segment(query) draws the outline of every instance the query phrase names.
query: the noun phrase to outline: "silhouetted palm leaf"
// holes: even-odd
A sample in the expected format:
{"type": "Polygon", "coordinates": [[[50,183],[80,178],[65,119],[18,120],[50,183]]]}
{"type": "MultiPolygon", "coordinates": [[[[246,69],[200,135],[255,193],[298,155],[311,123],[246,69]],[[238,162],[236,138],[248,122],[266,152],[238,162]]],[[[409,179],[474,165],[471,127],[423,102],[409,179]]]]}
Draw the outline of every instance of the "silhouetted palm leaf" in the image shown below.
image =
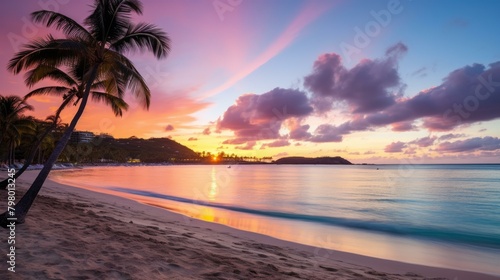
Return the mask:
{"type": "Polygon", "coordinates": [[[111,44],[110,48],[115,50],[121,53],[133,50],[140,50],[145,48],[154,53],[156,57],[161,58],[166,56],[170,45],[170,41],[166,33],[159,28],[151,24],[144,23],[140,23],[136,25],[131,24],[123,37],[111,44]]]}
{"type": "Polygon", "coordinates": [[[55,25],[56,30],[60,30],[69,37],[77,37],[82,38],[85,40],[91,40],[92,36],[86,29],[74,20],[62,14],[52,11],[43,10],[41,11],[37,11],[32,13],[31,15],[33,22],[45,25],[48,27],[55,25]]]}

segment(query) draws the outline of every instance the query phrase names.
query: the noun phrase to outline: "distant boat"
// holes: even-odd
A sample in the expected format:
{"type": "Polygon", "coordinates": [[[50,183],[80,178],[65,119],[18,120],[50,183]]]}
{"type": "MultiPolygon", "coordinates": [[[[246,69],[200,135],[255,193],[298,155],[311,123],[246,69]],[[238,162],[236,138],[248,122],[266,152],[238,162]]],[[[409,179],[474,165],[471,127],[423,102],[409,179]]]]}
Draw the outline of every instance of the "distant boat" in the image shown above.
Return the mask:
{"type": "Polygon", "coordinates": [[[231,166],[226,167],[229,168],[231,168],[231,166]]]}

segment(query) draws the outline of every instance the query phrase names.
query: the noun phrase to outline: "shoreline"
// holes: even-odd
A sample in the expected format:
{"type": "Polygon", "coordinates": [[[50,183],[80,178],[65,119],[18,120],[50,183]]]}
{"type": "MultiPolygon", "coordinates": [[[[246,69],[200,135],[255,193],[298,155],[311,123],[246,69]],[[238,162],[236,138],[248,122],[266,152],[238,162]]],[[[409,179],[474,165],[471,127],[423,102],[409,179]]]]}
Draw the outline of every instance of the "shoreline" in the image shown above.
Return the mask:
{"type": "MultiPolygon", "coordinates": [[[[364,279],[427,279],[431,277],[444,277],[450,279],[500,279],[500,277],[472,272],[410,264],[358,255],[350,253],[324,249],[281,240],[268,236],[239,230],[224,225],[197,220],[157,207],[144,204],[125,198],[60,184],[47,180],[24,224],[17,227],[18,251],[18,266],[15,274],[11,272],[7,279],[39,279],[40,275],[47,277],[74,277],[84,275],[91,277],[112,275],[135,278],[139,276],[151,279],[160,279],[168,275],[169,279],[248,279],[252,278],[271,279],[364,279]],[[103,267],[105,263],[112,267],[103,267]]],[[[27,171],[17,182],[18,191],[26,189],[39,171],[27,171]]],[[[7,254],[5,245],[1,251],[3,257],[7,254]]],[[[6,193],[0,200],[5,202],[6,193]]],[[[0,275],[7,272],[6,268],[0,275]]]]}

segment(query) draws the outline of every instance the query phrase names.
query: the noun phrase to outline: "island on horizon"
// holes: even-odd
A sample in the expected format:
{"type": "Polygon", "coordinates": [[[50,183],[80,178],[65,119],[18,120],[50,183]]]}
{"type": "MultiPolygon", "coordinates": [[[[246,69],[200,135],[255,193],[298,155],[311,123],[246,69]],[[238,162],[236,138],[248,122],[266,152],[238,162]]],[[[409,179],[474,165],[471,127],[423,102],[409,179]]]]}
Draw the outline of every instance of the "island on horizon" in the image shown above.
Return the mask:
{"type": "Polygon", "coordinates": [[[275,164],[317,164],[334,165],[332,164],[339,165],[351,165],[353,164],[349,161],[339,156],[331,157],[318,157],[314,158],[304,157],[293,156],[291,157],[287,157],[281,158],[275,161],[272,162],[275,164]]]}

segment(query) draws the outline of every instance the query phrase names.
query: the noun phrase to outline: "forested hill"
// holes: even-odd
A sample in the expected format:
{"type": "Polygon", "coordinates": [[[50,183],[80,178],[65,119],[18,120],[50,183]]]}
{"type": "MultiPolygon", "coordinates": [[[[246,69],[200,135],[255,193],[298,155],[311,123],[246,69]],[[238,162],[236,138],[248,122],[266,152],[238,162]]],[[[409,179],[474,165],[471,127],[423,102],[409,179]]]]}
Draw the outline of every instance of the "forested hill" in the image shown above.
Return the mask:
{"type": "Polygon", "coordinates": [[[338,156],[334,157],[319,157],[315,158],[299,157],[289,157],[281,158],[273,162],[276,164],[344,164],[348,165],[352,164],[352,163],[341,157],[338,156]]]}
{"type": "Polygon", "coordinates": [[[62,155],[62,160],[72,162],[87,162],[91,163],[108,162],[120,162],[135,161],[147,163],[176,162],[194,162],[199,161],[200,157],[197,153],[185,146],[177,142],[167,138],[159,138],[143,139],[134,137],[121,139],[105,138],[101,138],[97,137],[89,143],[70,144],[62,155]]]}

